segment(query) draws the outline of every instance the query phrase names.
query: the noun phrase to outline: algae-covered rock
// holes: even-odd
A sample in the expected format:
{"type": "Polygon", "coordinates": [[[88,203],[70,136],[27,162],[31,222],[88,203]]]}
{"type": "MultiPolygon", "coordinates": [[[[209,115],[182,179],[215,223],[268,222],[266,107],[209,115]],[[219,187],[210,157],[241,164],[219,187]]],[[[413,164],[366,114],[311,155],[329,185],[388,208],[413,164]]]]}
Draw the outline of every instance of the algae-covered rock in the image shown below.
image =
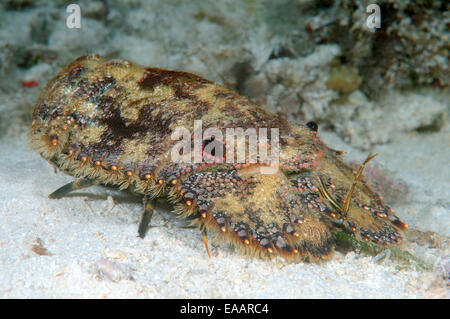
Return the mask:
{"type": "Polygon", "coordinates": [[[327,87],[340,92],[345,93],[350,93],[357,89],[360,83],[361,83],[361,79],[356,69],[352,67],[346,66],[339,66],[332,69],[330,73],[329,77],[326,83],[327,87]]]}

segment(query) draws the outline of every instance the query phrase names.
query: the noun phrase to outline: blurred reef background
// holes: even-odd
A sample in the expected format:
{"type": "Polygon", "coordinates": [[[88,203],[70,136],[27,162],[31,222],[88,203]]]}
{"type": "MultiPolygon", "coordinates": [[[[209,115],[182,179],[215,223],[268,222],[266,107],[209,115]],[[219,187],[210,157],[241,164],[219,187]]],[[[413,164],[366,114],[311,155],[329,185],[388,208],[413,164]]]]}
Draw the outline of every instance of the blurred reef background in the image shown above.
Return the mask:
{"type": "Polygon", "coordinates": [[[0,297],[235,297],[289,298],[294,297],[449,298],[450,174],[450,92],[449,50],[450,2],[443,0],[394,1],[318,0],[79,0],[0,0],[0,181],[0,288],[0,297]],[[121,202],[116,195],[100,195],[86,203],[82,196],[62,201],[49,201],[46,195],[72,178],[56,174],[39,156],[26,149],[26,132],[31,119],[32,108],[41,88],[62,67],[77,57],[89,53],[97,53],[111,59],[127,59],[141,65],[193,72],[243,94],[260,103],[263,108],[281,114],[295,123],[314,121],[318,123],[320,136],[329,146],[348,152],[346,160],[356,167],[369,151],[380,153],[377,159],[367,167],[366,175],[386,200],[411,227],[421,231],[410,234],[412,252],[435,266],[430,273],[401,268],[396,263],[350,253],[337,255],[323,265],[286,265],[247,260],[232,252],[212,248],[216,255],[212,261],[206,260],[200,236],[195,230],[172,226],[174,217],[154,216],[156,224],[150,243],[133,238],[140,211],[139,199],[121,202]],[[81,7],[81,28],[68,29],[66,8],[73,2],[81,7]],[[380,6],[381,28],[371,29],[366,24],[371,13],[366,10],[372,2],[380,6]],[[49,257],[38,256],[26,247],[36,247],[36,242],[49,249],[49,257]],[[116,234],[132,234],[124,240],[116,234]]]}

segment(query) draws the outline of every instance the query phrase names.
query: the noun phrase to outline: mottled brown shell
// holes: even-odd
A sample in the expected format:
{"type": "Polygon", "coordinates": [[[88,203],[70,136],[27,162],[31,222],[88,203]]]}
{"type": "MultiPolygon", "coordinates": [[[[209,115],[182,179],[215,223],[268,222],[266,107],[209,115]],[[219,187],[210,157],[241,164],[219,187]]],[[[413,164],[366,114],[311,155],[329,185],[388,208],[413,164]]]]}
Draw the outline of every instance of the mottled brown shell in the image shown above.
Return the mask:
{"type": "Polygon", "coordinates": [[[321,143],[314,130],[305,125],[292,125],[278,116],[266,112],[253,102],[229,90],[193,74],[156,68],[142,68],[130,62],[119,60],[108,61],[96,54],[78,58],[67,66],[45,86],[35,105],[30,133],[31,145],[47,160],[70,175],[91,180],[98,184],[115,185],[149,197],[165,197],[174,203],[174,212],[193,218],[194,223],[251,255],[266,256],[277,254],[296,260],[300,256],[316,260],[330,255],[334,244],[332,233],[333,225],[341,225],[356,236],[380,245],[397,244],[402,238],[400,228],[406,227],[370,188],[363,181],[357,184],[348,212],[340,209],[339,203],[344,201],[354,179],[354,173],[341,160],[338,154],[321,143]],[[266,164],[261,162],[236,164],[222,163],[179,164],[171,161],[170,152],[175,143],[170,137],[176,128],[183,127],[193,131],[195,120],[201,120],[204,128],[278,128],[280,133],[280,170],[274,174],[261,174],[257,168],[266,164]]]}

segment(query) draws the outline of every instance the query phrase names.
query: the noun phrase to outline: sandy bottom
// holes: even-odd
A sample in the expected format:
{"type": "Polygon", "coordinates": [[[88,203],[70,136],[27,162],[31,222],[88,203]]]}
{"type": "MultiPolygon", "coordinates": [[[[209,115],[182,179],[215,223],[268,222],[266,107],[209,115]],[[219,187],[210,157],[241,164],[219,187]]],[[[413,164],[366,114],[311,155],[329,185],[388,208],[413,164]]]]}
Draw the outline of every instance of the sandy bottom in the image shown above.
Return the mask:
{"type": "MultiPolygon", "coordinates": [[[[436,271],[426,272],[402,265],[390,259],[379,261],[373,257],[353,252],[343,255],[337,251],[330,260],[322,264],[286,264],[282,258],[271,261],[254,260],[240,256],[228,247],[209,245],[213,256],[209,259],[204,248],[200,232],[196,229],[186,227],[185,223],[166,212],[155,213],[152,227],[144,240],[137,237],[137,225],[141,212],[140,198],[97,186],[84,190],[60,200],[49,200],[47,195],[73,178],[57,172],[35,153],[27,150],[23,139],[5,140],[0,145],[0,282],[0,298],[398,298],[449,297],[448,291],[435,286],[439,275],[436,271]]],[[[448,131],[426,135],[405,136],[390,144],[378,147],[378,162],[388,168],[409,185],[409,197],[395,207],[399,215],[412,227],[449,236],[450,227],[449,200],[450,179],[448,165],[450,154],[450,143],[448,131]]],[[[330,145],[348,152],[348,157],[359,161],[367,155],[351,149],[334,134],[323,133],[322,138],[330,145]]],[[[449,253],[446,249],[428,248],[423,255],[433,262],[438,257],[449,253]]]]}

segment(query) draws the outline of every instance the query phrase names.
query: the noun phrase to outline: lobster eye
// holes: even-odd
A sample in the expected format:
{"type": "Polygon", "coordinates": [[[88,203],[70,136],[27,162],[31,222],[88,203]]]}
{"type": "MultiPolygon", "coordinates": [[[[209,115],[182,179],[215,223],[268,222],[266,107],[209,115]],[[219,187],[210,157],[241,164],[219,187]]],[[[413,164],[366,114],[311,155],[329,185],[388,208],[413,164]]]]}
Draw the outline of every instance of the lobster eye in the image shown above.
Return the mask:
{"type": "Polygon", "coordinates": [[[306,123],[306,126],[312,131],[317,132],[318,128],[318,124],[313,121],[309,121],[311,122],[306,123]]]}

